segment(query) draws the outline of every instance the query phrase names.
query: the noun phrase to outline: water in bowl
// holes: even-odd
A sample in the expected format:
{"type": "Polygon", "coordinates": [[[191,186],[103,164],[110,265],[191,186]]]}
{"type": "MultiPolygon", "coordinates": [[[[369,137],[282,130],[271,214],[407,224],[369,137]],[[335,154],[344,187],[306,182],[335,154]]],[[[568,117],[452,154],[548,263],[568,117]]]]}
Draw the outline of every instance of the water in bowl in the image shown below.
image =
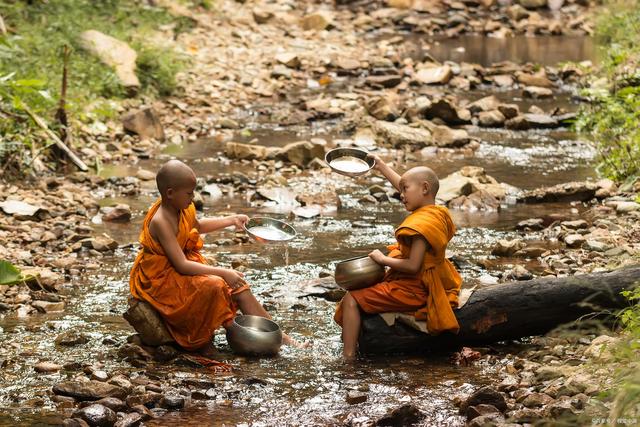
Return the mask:
{"type": "Polygon", "coordinates": [[[335,169],[346,172],[351,173],[361,173],[366,172],[369,168],[369,164],[365,161],[356,157],[350,156],[345,156],[333,160],[330,162],[330,166],[335,169]]]}
{"type": "Polygon", "coordinates": [[[287,240],[291,238],[291,236],[285,232],[276,228],[265,226],[257,226],[247,229],[252,233],[257,236],[266,240],[287,240]]]}

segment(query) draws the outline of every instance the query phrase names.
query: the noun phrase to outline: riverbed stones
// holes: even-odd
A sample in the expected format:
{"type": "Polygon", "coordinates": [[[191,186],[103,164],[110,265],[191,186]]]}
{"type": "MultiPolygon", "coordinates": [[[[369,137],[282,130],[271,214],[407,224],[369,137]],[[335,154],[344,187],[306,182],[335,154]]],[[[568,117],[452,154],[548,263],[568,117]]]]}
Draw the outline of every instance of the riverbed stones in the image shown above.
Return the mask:
{"type": "Polygon", "coordinates": [[[69,381],[57,384],[53,386],[53,391],[55,394],[72,397],[80,401],[90,401],[97,400],[108,397],[114,397],[120,399],[125,398],[126,394],[125,390],[117,386],[103,382],[91,380],[86,381],[69,381]]]}
{"type": "Polygon", "coordinates": [[[89,336],[83,333],[77,331],[68,331],[61,334],[56,337],[55,342],[56,345],[65,346],[70,347],[85,344],[89,341],[89,336]]]}
{"type": "Polygon", "coordinates": [[[143,343],[150,346],[156,346],[173,343],[174,339],[168,331],[162,318],[152,306],[145,302],[130,298],[129,301],[129,307],[123,316],[139,334],[143,343]]]}
{"type": "Polygon", "coordinates": [[[369,114],[379,120],[392,121],[396,119],[400,114],[398,109],[393,101],[388,97],[373,97],[365,102],[365,106],[369,114]]]}
{"type": "Polygon", "coordinates": [[[300,19],[300,25],[305,31],[310,30],[320,31],[326,29],[332,24],[333,20],[333,15],[328,11],[319,11],[306,15],[300,19]]]}
{"type": "Polygon", "coordinates": [[[484,386],[473,393],[465,400],[461,404],[460,409],[461,413],[465,414],[468,407],[473,406],[477,406],[483,404],[492,406],[496,408],[501,412],[507,411],[507,404],[504,395],[488,386],[484,386]]]}
{"type": "Polygon", "coordinates": [[[419,112],[423,117],[430,120],[435,119],[439,119],[443,122],[450,125],[457,125],[470,123],[471,118],[471,114],[469,110],[464,108],[460,108],[451,101],[444,98],[432,103],[430,102],[420,107],[419,112]]]}
{"type": "Polygon", "coordinates": [[[596,183],[587,181],[585,182],[572,182],[560,184],[550,187],[537,189],[525,192],[518,197],[518,202],[529,203],[565,202],[576,201],[587,201],[593,199],[598,188],[596,183]]]}
{"type": "Polygon", "coordinates": [[[165,394],[159,402],[159,406],[166,409],[171,410],[177,410],[183,408],[185,404],[185,400],[182,396],[175,394],[165,394]]]}
{"type": "Polygon", "coordinates": [[[114,427],[136,427],[140,425],[143,421],[143,416],[138,413],[134,412],[132,413],[128,413],[123,415],[114,425],[114,427]]]}
{"type": "Polygon", "coordinates": [[[466,411],[466,416],[468,421],[484,415],[496,413],[501,413],[495,406],[486,404],[480,404],[475,406],[469,406],[466,411]]]}
{"type": "Polygon", "coordinates": [[[578,234],[569,234],[564,237],[564,241],[567,246],[571,248],[579,248],[584,244],[586,240],[582,235],[578,234]]]}
{"type": "Polygon", "coordinates": [[[483,111],[478,114],[478,119],[480,126],[485,127],[499,127],[503,125],[506,119],[504,115],[500,111],[496,110],[489,111],[483,111]]]}
{"type": "Polygon", "coordinates": [[[129,205],[125,204],[116,204],[115,206],[103,208],[102,220],[110,222],[129,222],[131,218],[131,209],[129,205]]]}
{"type": "Polygon", "coordinates": [[[507,257],[512,256],[518,251],[524,248],[526,245],[524,242],[518,239],[509,240],[505,239],[500,239],[494,246],[491,251],[492,255],[503,257],[507,257]]]}
{"type": "Polygon", "coordinates": [[[424,418],[425,414],[414,405],[410,404],[406,404],[390,411],[382,417],[377,420],[375,426],[405,426],[415,424],[424,418]]]}
{"type": "Polygon", "coordinates": [[[152,138],[160,141],[164,140],[165,136],[164,129],[157,113],[153,107],[143,107],[142,109],[128,113],[122,117],[122,125],[126,131],[140,136],[142,138],[152,138]]]}
{"type": "Polygon", "coordinates": [[[278,148],[274,147],[268,147],[259,145],[247,144],[235,142],[227,142],[225,149],[225,153],[230,159],[251,160],[255,159],[260,160],[275,158],[276,153],[278,153],[278,148]]]}
{"type": "Polygon", "coordinates": [[[419,82],[423,84],[445,84],[449,82],[453,76],[453,73],[450,66],[447,65],[439,66],[432,64],[427,65],[419,69],[415,75],[415,79],[419,82]]]}
{"type": "Polygon", "coordinates": [[[93,404],[75,411],[72,416],[85,420],[90,426],[101,427],[112,427],[117,420],[116,413],[112,410],[100,404],[93,404]]]}
{"type": "Polygon", "coordinates": [[[547,0],[519,0],[519,4],[523,6],[524,8],[529,9],[535,9],[542,8],[547,6],[547,0]]]}
{"type": "Polygon", "coordinates": [[[449,147],[451,148],[462,147],[470,142],[470,137],[468,133],[465,129],[453,129],[447,126],[441,125],[439,126],[435,126],[432,130],[432,138],[434,145],[441,147],[449,147]]]}
{"type": "Polygon", "coordinates": [[[553,97],[553,91],[547,88],[534,86],[526,86],[523,90],[523,95],[528,98],[539,99],[549,98],[553,97]]]}
{"type": "Polygon", "coordinates": [[[34,370],[39,373],[52,373],[57,372],[62,369],[62,366],[53,362],[43,361],[45,362],[40,362],[35,365],[34,366],[34,370]]]}
{"type": "Polygon", "coordinates": [[[277,157],[299,166],[304,167],[312,160],[316,158],[324,158],[325,150],[324,145],[308,141],[299,141],[297,142],[289,143],[277,151],[277,157]]]}
{"type": "Polygon", "coordinates": [[[431,145],[432,139],[432,135],[430,131],[424,128],[412,127],[407,125],[377,120],[373,124],[372,129],[376,135],[380,137],[382,141],[395,147],[406,145],[410,145],[420,147],[431,145]]]}

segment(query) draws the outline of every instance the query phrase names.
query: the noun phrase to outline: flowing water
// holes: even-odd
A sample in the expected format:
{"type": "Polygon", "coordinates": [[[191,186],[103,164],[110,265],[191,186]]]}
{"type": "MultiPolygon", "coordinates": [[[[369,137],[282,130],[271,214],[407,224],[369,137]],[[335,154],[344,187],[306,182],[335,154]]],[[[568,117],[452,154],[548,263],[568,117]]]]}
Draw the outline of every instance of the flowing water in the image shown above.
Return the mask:
{"type": "MultiPolygon", "coordinates": [[[[340,329],[332,320],[336,304],[322,299],[300,297],[299,282],[317,277],[322,269],[333,269],[337,261],[361,255],[391,243],[394,227],[406,214],[398,202],[364,206],[356,201],[367,193],[367,187],[383,181],[372,173],[358,178],[307,173],[289,178],[289,185],[299,188],[335,188],[343,205],[334,216],[287,219],[299,234],[285,246],[255,243],[224,246],[215,245],[216,238],[233,237],[233,231],[224,230],[205,240],[204,254],[227,266],[240,259],[249,266],[245,278],[282,328],[298,339],[314,341],[311,351],[284,348],[278,357],[261,359],[235,357],[229,350],[223,333],[216,336],[221,359],[235,366],[232,376],[208,376],[214,383],[215,399],[198,403],[146,424],[151,425],[330,425],[352,420],[354,424],[381,416],[389,409],[411,401],[428,415],[424,425],[464,425],[449,397],[489,381],[493,367],[483,364],[458,368],[441,355],[366,359],[354,366],[340,362],[340,329]],[[351,406],[344,400],[348,390],[362,390],[368,393],[367,403],[351,406]]],[[[99,263],[85,275],[71,278],[63,293],[69,297],[67,311],[24,318],[9,314],[0,319],[0,409],[0,425],[58,424],[63,417],[48,397],[51,385],[67,377],[66,372],[33,375],[33,365],[39,361],[92,363],[103,362],[108,373],[122,367],[114,358],[118,344],[133,332],[121,315],[127,304],[128,274],[137,250],[137,240],[144,212],[156,197],[152,183],[145,183],[140,196],[101,200],[104,205],[120,202],[129,203],[134,213],[131,223],[95,225],[96,232],[104,231],[121,243],[114,255],[87,260],[88,268],[99,263]],[[80,330],[90,334],[91,342],[83,346],[56,349],[52,339],[66,330],[80,330]]],[[[593,149],[566,130],[518,132],[503,130],[470,129],[483,142],[475,155],[424,155],[405,164],[428,164],[442,177],[466,165],[479,165],[500,181],[526,189],[596,176],[592,165],[593,149]]],[[[460,267],[467,287],[476,284],[486,275],[473,262],[485,256],[497,239],[509,237],[517,221],[551,213],[577,216],[581,205],[550,204],[533,206],[505,205],[500,212],[452,212],[458,231],[449,249],[467,261],[460,267]]],[[[220,157],[221,143],[206,140],[167,148],[165,155],[138,165],[152,171],[169,156],[176,156],[190,163],[201,177],[256,170],[253,165],[232,163],[220,157]]],[[[320,136],[329,140],[344,137],[318,128],[294,128],[287,130],[260,128],[250,137],[265,145],[277,145],[311,136],[320,136]]],[[[205,203],[204,216],[233,212],[286,218],[252,206],[245,198],[228,195],[219,200],[205,203]]],[[[552,38],[541,42],[540,54],[554,51],[552,59],[591,59],[586,48],[576,49],[572,38],[552,38]]],[[[178,384],[190,377],[207,377],[206,371],[161,364],[151,374],[178,384]]],[[[132,176],[139,166],[108,166],[103,173],[107,176],[132,176]]],[[[489,55],[479,45],[459,39],[455,43],[464,43],[466,54],[489,55]]],[[[567,97],[546,102],[574,107],[567,97]]],[[[145,371],[131,366],[127,371],[133,376],[145,371]]],[[[501,92],[500,96],[515,101],[510,94],[501,92]]],[[[486,94],[479,91],[472,94],[478,99],[486,94]]],[[[514,99],[523,106],[526,101],[514,99]]]]}

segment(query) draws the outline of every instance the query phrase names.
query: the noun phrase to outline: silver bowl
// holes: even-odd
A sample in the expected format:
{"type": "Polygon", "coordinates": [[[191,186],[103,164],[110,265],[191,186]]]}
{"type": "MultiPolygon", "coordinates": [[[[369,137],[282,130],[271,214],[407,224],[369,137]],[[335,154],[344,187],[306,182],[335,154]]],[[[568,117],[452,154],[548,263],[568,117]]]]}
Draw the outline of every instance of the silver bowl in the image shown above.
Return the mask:
{"type": "Polygon", "coordinates": [[[340,174],[352,177],[355,177],[363,175],[370,171],[375,165],[375,160],[369,157],[367,151],[356,148],[336,148],[326,153],[325,158],[326,162],[332,170],[340,174]]]}
{"type": "Polygon", "coordinates": [[[340,287],[348,291],[369,287],[382,281],[385,274],[385,268],[367,256],[363,256],[341,261],[336,265],[335,274],[335,281],[340,287]]]}
{"type": "Polygon", "coordinates": [[[227,328],[226,333],[227,340],[233,351],[237,354],[267,356],[277,354],[282,344],[282,332],[276,322],[263,317],[248,315],[240,315],[235,317],[230,327],[227,328]]]}
{"type": "Polygon", "coordinates": [[[266,217],[252,217],[244,226],[245,231],[253,238],[260,243],[279,242],[284,242],[292,239],[297,235],[296,230],[290,225],[282,221],[266,217]]]}

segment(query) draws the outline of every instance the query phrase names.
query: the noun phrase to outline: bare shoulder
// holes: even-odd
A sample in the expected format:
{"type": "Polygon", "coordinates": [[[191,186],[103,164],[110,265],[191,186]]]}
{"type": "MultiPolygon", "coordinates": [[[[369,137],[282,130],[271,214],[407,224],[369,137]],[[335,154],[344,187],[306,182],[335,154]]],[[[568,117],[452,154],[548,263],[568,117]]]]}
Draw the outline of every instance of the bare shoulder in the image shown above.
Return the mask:
{"type": "Polygon", "coordinates": [[[153,216],[150,221],[149,226],[149,230],[153,238],[157,241],[160,235],[166,235],[166,232],[173,234],[172,230],[174,228],[168,216],[164,210],[160,207],[153,216]]]}

